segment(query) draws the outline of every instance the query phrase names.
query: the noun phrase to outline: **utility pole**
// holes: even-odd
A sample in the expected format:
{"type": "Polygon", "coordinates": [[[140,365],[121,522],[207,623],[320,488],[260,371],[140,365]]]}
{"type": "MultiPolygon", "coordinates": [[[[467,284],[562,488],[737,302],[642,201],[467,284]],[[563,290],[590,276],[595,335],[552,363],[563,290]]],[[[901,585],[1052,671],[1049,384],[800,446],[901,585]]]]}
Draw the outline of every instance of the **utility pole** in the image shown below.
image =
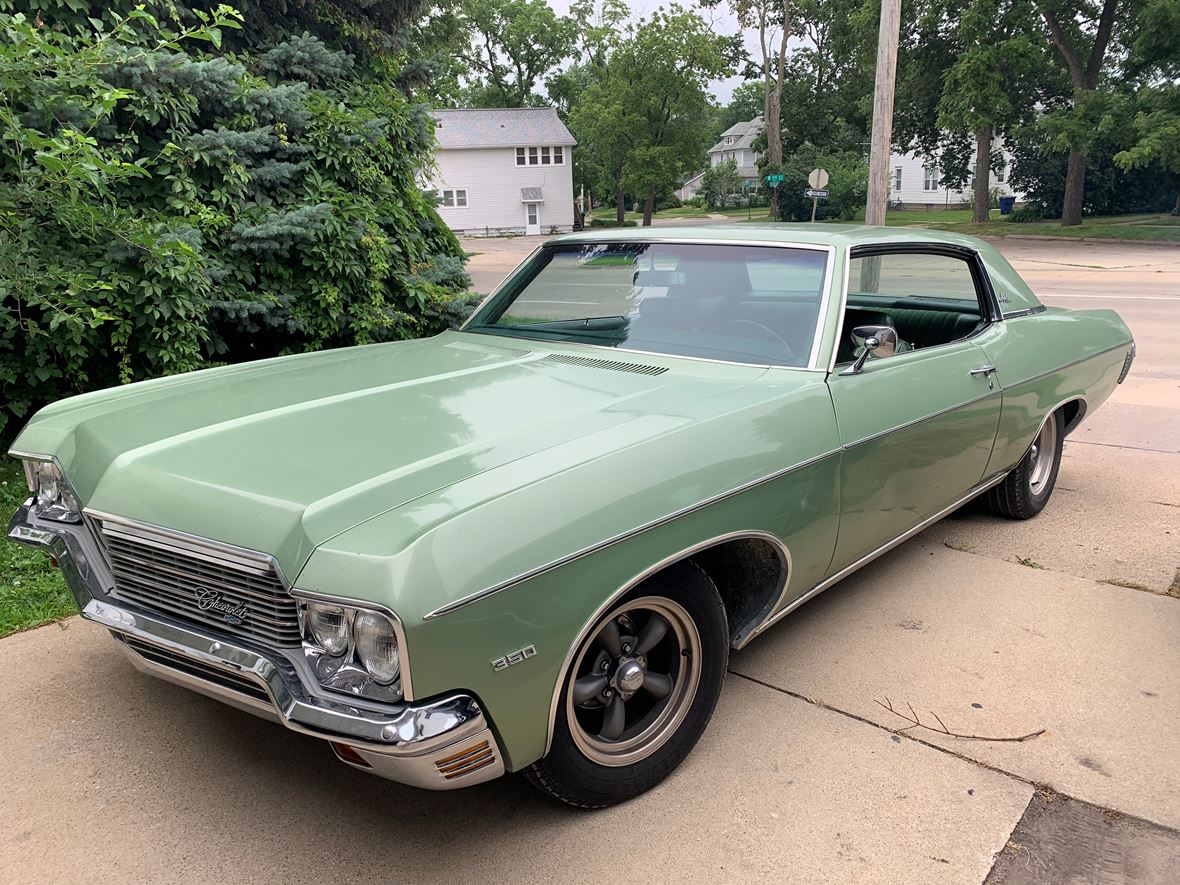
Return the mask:
{"type": "Polygon", "coordinates": [[[874,94],[868,189],[865,217],[865,224],[884,225],[889,191],[889,166],[898,46],[900,26],[900,0],[882,0],[874,94]]]}

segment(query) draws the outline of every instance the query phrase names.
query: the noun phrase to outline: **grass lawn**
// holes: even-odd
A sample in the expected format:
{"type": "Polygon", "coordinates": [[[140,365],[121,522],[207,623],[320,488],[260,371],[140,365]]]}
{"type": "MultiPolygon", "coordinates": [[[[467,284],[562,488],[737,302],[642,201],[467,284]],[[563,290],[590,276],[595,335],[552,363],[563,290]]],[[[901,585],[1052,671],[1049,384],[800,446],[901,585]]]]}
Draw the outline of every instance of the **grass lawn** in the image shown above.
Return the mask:
{"type": "MultiPolygon", "coordinates": [[[[0,543],[0,637],[68,616],[77,612],[77,607],[58,570],[51,565],[47,557],[38,550],[2,539],[0,543]]],[[[11,515],[28,496],[23,470],[18,461],[0,455],[0,515],[5,526],[11,515]]]]}
{"type": "Polygon", "coordinates": [[[951,209],[939,211],[911,210],[891,211],[887,213],[886,224],[892,226],[917,226],[981,236],[1001,237],[1019,235],[1046,236],[1068,238],[1087,237],[1091,238],[1180,242],[1180,218],[1166,214],[1154,215],[1135,215],[1086,218],[1080,226],[1062,227],[1058,221],[1050,220],[1033,222],[1013,223],[1003,219],[995,209],[991,214],[991,222],[976,224],[971,222],[971,209],[951,209]]]}

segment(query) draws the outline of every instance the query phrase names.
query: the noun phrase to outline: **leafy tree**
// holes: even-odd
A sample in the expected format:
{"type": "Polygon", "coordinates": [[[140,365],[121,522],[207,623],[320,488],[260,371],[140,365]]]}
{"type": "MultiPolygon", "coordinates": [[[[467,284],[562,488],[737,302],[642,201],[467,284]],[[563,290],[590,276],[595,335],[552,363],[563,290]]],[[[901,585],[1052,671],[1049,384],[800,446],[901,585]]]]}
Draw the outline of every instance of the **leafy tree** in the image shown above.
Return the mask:
{"type": "Polygon", "coordinates": [[[1068,160],[1061,220],[1063,226],[1079,225],[1082,221],[1087,157],[1097,125],[1107,107],[1106,97],[1099,93],[1100,80],[1114,33],[1117,13],[1122,9],[1125,19],[1130,3],[1126,0],[1037,0],[1050,42],[1057,49],[1067,68],[1073,89],[1069,112],[1052,115],[1050,122],[1058,142],[1068,146],[1068,160]]]}
{"type": "Polygon", "coordinates": [[[585,93],[582,101],[570,114],[570,126],[587,154],[592,154],[594,164],[606,172],[613,187],[617,220],[622,223],[627,190],[643,198],[645,226],[650,224],[657,193],[673,190],[679,176],[696,168],[708,144],[707,121],[711,106],[707,90],[709,81],[730,74],[740,51],[737,38],[716,35],[701,17],[675,4],[628,28],[611,51],[599,79],[585,93]]]}
{"type": "MultiPolygon", "coordinates": [[[[756,63],[763,85],[763,116],[766,146],[764,167],[767,173],[777,172],[783,161],[782,126],[781,104],[786,76],[786,65],[788,45],[791,36],[792,12],[791,0],[727,0],[742,29],[757,30],[758,36],[759,56],[756,63]]],[[[778,189],[771,189],[770,202],[772,218],[778,216],[778,189]]],[[[722,0],[705,0],[704,5],[718,5],[722,0]]]]}
{"type": "Polygon", "coordinates": [[[831,219],[852,220],[864,206],[867,197],[868,167],[862,152],[855,150],[826,151],[811,145],[802,145],[786,159],[783,169],[784,180],[779,189],[782,193],[780,200],[780,218],[785,221],[810,221],[812,200],[804,195],[808,185],[807,178],[811,170],[818,167],[826,169],[830,177],[828,185],[829,197],[817,206],[817,220],[831,219]]]}
{"type": "Polygon", "coordinates": [[[577,35],[577,25],[573,17],[559,17],[544,0],[461,0],[462,27],[470,34],[470,42],[457,52],[467,66],[472,79],[465,98],[469,107],[514,107],[539,106],[544,100],[534,91],[549,72],[571,56],[577,35]]]}
{"type": "Polygon", "coordinates": [[[738,171],[736,161],[731,158],[709,167],[703,175],[699,192],[710,208],[720,208],[726,206],[729,196],[742,191],[742,179],[738,171]]]}

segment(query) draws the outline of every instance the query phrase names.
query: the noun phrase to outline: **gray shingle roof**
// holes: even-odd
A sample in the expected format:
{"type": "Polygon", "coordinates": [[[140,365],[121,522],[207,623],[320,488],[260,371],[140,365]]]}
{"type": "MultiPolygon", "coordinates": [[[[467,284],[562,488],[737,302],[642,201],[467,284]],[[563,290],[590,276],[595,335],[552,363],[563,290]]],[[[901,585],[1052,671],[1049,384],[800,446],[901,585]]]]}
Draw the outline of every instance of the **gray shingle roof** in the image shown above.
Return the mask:
{"type": "Polygon", "coordinates": [[[463,109],[434,111],[437,138],[442,149],[543,145],[574,146],[576,142],[553,108],[522,108],[518,109],[463,109]]]}
{"type": "Polygon", "coordinates": [[[707,152],[711,153],[744,149],[749,149],[762,130],[763,126],[762,116],[758,116],[751,120],[737,123],[722,133],[721,140],[707,152]],[[734,142],[726,145],[724,140],[726,136],[737,136],[734,142]]]}

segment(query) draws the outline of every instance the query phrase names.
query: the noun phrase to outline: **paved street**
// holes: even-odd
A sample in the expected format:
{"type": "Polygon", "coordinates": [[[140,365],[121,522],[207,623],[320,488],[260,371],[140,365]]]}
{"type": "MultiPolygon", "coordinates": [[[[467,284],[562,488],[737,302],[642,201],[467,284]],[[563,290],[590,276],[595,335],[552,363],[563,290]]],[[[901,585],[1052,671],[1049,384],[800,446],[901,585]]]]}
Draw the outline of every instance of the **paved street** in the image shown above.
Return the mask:
{"type": "MultiPolygon", "coordinates": [[[[700,745],[680,770],[654,792],[620,808],[583,814],[548,803],[514,776],[457,793],[422,793],[346,769],[320,743],[134,672],[102,631],[75,618],[0,641],[0,847],[0,881],[328,881],[471,882],[738,881],[917,883],[1174,882],[1180,861],[1180,425],[1180,249],[1007,240],[998,244],[1047,303],[1082,309],[1114,307],[1134,330],[1140,351],[1130,379],[1067,442],[1054,501],[1037,520],[1012,524],[968,510],[950,517],[810,603],[734,657],[722,702],[700,745]],[[982,737],[1038,736],[1022,742],[970,740],[915,728],[877,703],[885,701],[933,726],[982,737]]],[[[541,238],[467,241],[475,290],[488,292],[541,238]]]]}

